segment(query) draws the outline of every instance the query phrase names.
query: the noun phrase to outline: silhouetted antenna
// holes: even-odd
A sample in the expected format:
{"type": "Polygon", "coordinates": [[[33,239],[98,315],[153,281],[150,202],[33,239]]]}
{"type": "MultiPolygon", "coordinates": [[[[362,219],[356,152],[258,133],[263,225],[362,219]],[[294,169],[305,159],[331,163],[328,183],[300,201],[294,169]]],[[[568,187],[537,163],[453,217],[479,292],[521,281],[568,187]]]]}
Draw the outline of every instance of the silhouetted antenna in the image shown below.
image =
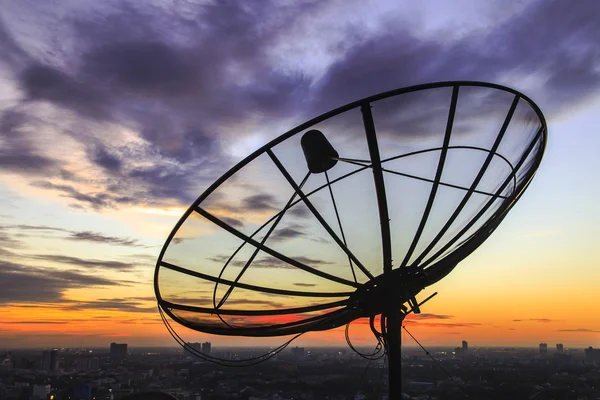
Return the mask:
{"type": "Polygon", "coordinates": [[[193,203],[173,229],[160,253],[155,272],[154,286],[160,312],[170,333],[193,353],[175,331],[168,318],[192,330],[219,335],[261,337],[296,336],[264,355],[245,360],[225,360],[197,352],[202,359],[232,365],[249,365],[273,357],[296,337],[306,332],[328,330],[346,325],[346,338],[350,348],[349,323],[365,317],[378,344],[373,354],[360,354],[369,360],[388,355],[390,399],[401,399],[401,326],[406,315],[419,310],[434,294],[419,302],[416,295],[444,277],[487,239],[526,190],[541,161],[547,138],[547,127],[542,112],[528,97],[510,88],[489,83],[456,81],[426,84],[381,93],[332,110],[293,129],[258,149],[218,179],[193,203]]]}

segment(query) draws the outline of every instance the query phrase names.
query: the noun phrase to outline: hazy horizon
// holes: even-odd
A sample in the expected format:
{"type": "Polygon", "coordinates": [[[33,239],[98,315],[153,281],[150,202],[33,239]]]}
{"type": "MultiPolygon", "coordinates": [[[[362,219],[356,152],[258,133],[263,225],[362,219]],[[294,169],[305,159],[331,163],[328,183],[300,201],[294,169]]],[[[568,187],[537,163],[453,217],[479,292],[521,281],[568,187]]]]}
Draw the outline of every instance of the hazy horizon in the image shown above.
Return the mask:
{"type": "MultiPolygon", "coordinates": [[[[539,105],[547,119],[549,135],[545,156],[528,190],[486,242],[442,280],[417,295],[419,301],[434,292],[440,293],[423,306],[423,314],[406,317],[405,325],[425,347],[456,346],[465,339],[473,346],[536,346],[541,342],[576,348],[600,347],[600,295],[600,245],[599,171],[600,49],[598,45],[600,1],[584,0],[574,5],[560,0],[527,0],[509,5],[500,0],[414,3],[348,1],[316,2],[261,2],[250,7],[245,2],[167,3],[157,0],[142,6],[133,1],[72,1],[56,3],[28,1],[6,2],[0,9],[0,232],[0,344],[1,348],[103,346],[115,341],[138,346],[175,346],[157,311],[153,285],[155,263],[166,238],[187,208],[212,182],[253,151],[298,124],[343,104],[387,90],[435,81],[478,80],[506,85],[524,93],[539,105]]],[[[240,226],[251,226],[274,210],[273,198],[261,196],[260,189],[284,180],[280,175],[267,175],[263,182],[255,182],[242,176],[238,192],[215,194],[215,199],[238,207],[220,207],[221,215],[240,226]]],[[[344,257],[323,250],[317,228],[296,218],[275,244],[323,268],[344,257]],[[301,248],[286,239],[300,237],[314,231],[301,248]]],[[[195,261],[200,250],[192,239],[206,239],[205,260],[197,269],[215,268],[225,250],[232,252],[236,241],[223,242],[214,228],[199,224],[180,234],[181,256],[195,261]]],[[[353,199],[351,187],[339,190],[348,200],[347,227],[359,249],[377,255],[378,220],[365,227],[353,217],[365,209],[353,199]]],[[[290,287],[309,288],[319,284],[304,272],[264,262],[248,279],[275,282],[276,272],[288,274],[290,287]]],[[[216,348],[242,342],[258,346],[284,343],[284,338],[253,339],[207,335],[176,326],[177,332],[188,342],[211,341],[216,348]]],[[[292,346],[345,346],[343,328],[303,335],[292,346]]],[[[278,297],[246,297],[238,292],[237,304],[262,309],[287,305],[278,297]]],[[[369,325],[360,320],[350,328],[352,341],[359,346],[376,346],[369,325]]],[[[171,296],[211,301],[212,286],[182,293],[184,285],[171,284],[171,296]]],[[[414,123],[415,132],[432,122],[417,112],[414,123]]],[[[398,208],[409,196],[394,196],[398,208]]]]}

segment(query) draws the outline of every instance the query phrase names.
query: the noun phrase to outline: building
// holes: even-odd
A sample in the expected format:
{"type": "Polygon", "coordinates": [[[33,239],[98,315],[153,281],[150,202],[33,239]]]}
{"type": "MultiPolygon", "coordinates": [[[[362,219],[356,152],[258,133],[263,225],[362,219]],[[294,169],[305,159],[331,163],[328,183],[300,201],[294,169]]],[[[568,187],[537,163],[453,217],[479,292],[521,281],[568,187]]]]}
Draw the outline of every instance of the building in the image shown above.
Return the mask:
{"type": "Polygon", "coordinates": [[[584,350],[586,362],[587,361],[596,361],[600,362],[600,349],[595,349],[591,346],[584,350]]]}
{"type": "Polygon", "coordinates": [[[184,355],[187,357],[194,357],[199,353],[203,353],[202,344],[199,342],[187,342],[185,347],[184,348],[184,355]]]}
{"type": "Polygon", "coordinates": [[[92,389],[90,385],[80,385],[73,387],[72,397],[69,397],[73,400],[92,400],[92,389]]]}
{"type": "Polygon", "coordinates": [[[0,355],[0,373],[9,372],[11,371],[13,366],[12,353],[7,351],[4,355],[0,355]]]}
{"type": "Polygon", "coordinates": [[[546,355],[548,352],[548,348],[547,343],[540,343],[539,346],[539,353],[542,355],[546,355]]]}
{"type": "Polygon", "coordinates": [[[41,400],[46,400],[50,394],[51,390],[51,386],[50,384],[47,384],[43,385],[34,385],[32,395],[32,399],[41,400]]]}
{"type": "Polygon", "coordinates": [[[99,359],[96,357],[92,358],[80,358],[76,360],[76,370],[79,371],[84,371],[95,370],[99,369],[100,365],[99,359]]]}
{"type": "Polygon", "coordinates": [[[305,349],[302,347],[297,347],[297,346],[291,349],[292,354],[296,359],[300,359],[304,358],[305,353],[305,349]]]}
{"type": "Polygon", "coordinates": [[[42,370],[47,371],[56,371],[58,368],[58,350],[54,349],[50,350],[43,350],[42,355],[42,370]]]}
{"type": "Polygon", "coordinates": [[[462,342],[462,347],[463,353],[467,353],[468,351],[468,342],[464,340],[462,342]]]}
{"type": "Polygon", "coordinates": [[[210,355],[211,351],[211,342],[203,342],[201,346],[201,352],[206,355],[210,355]]]}
{"type": "Polygon", "coordinates": [[[111,359],[116,360],[122,360],[126,358],[127,356],[127,345],[126,343],[120,344],[114,342],[110,344],[110,355],[111,359]]]}
{"type": "Polygon", "coordinates": [[[561,354],[564,353],[564,348],[562,343],[558,343],[560,344],[556,344],[556,352],[561,354]]]}

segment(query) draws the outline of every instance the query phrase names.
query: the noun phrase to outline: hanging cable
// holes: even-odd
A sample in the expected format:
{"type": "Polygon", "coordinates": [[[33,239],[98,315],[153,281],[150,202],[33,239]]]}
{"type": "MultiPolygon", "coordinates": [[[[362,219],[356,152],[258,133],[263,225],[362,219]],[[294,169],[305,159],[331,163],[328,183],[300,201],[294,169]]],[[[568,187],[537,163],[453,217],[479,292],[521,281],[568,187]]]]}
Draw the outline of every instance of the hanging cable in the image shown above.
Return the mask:
{"type": "Polygon", "coordinates": [[[357,395],[361,387],[365,376],[369,368],[371,363],[374,359],[368,359],[367,365],[366,366],[362,373],[356,389],[355,392],[357,395]]]}
{"type": "Polygon", "coordinates": [[[385,355],[384,346],[381,337],[375,336],[378,342],[373,353],[369,354],[362,353],[354,347],[351,341],[349,333],[349,328],[351,323],[347,323],[345,330],[345,336],[346,342],[352,351],[362,358],[372,361],[381,359],[385,355]]]}
{"type": "Polygon", "coordinates": [[[296,335],[273,350],[269,352],[259,356],[241,360],[227,360],[205,354],[189,346],[174,330],[165,316],[161,307],[159,305],[159,313],[168,331],[175,341],[186,350],[195,356],[205,361],[224,366],[233,367],[246,367],[256,365],[268,360],[276,355],[286,348],[291,342],[303,334],[303,332],[296,335]]]}
{"type": "Polygon", "coordinates": [[[379,399],[381,397],[379,396],[381,392],[383,379],[384,375],[385,366],[388,362],[388,359],[387,354],[385,354],[384,365],[380,367],[381,370],[379,380],[376,386],[376,392],[379,399]]]}
{"type": "Polygon", "coordinates": [[[437,361],[430,353],[430,352],[426,350],[422,344],[410,333],[404,325],[402,327],[411,337],[431,359],[447,376],[453,383],[465,396],[465,397],[469,397],[467,393],[464,390],[456,381],[452,375],[437,361]]]}

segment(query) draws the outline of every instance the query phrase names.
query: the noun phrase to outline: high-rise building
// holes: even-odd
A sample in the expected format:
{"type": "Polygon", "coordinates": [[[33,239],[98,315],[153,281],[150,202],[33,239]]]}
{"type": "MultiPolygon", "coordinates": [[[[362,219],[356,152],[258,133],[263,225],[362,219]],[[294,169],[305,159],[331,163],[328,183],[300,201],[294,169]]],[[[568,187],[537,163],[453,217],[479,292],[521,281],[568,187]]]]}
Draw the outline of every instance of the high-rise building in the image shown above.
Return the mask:
{"type": "Polygon", "coordinates": [[[9,372],[11,371],[13,366],[12,353],[7,351],[4,355],[0,355],[0,372],[9,372]]]}
{"type": "Polygon", "coordinates": [[[543,355],[546,355],[548,351],[548,348],[547,343],[540,343],[539,346],[539,353],[543,355]]]}
{"type": "Polygon", "coordinates": [[[291,351],[293,356],[297,359],[303,359],[305,354],[305,349],[302,347],[297,347],[297,346],[291,349],[291,351]]]}
{"type": "Polygon", "coordinates": [[[184,355],[187,357],[194,357],[199,353],[203,352],[202,349],[202,344],[199,342],[187,342],[185,347],[184,350],[184,355]]]}
{"type": "Polygon", "coordinates": [[[586,361],[596,361],[600,362],[600,349],[595,349],[591,346],[584,350],[585,354],[585,357],[586,361]]]}
{"type": "Polygon", "coordinates": [[[56,371],[58,368],[58,350],[54,349],[50,350],[43,350],[42,355],[42,370],[47,371],[56,371]]]}
{"type": "Polygon", "coordinates": [[[469,352],[468,351],[468,342],[464,340],[462,342],[462,347],[463,353],[469,352]]]}
{"type": "Polygon", "coordinates": [[[110,355],[111,359],[116,360],[122,360],[126,358],[127,356],[127,345],[126,343],[120,344],[114,342],[110,344],[110,355]]]}
{"type": "Polygon", "coordinates": [[[562,343],[558,343],[560,344],[556,344],[556,351],[557,353],[561,353],[561,355],[564,351],[564,348],[562,343]]]}
{"type": "Polygon", "coordinates": [[[201,346],[201,352],[206,355],[210,355],[211,351],[211,342],[203,342],[201,346]]]}

